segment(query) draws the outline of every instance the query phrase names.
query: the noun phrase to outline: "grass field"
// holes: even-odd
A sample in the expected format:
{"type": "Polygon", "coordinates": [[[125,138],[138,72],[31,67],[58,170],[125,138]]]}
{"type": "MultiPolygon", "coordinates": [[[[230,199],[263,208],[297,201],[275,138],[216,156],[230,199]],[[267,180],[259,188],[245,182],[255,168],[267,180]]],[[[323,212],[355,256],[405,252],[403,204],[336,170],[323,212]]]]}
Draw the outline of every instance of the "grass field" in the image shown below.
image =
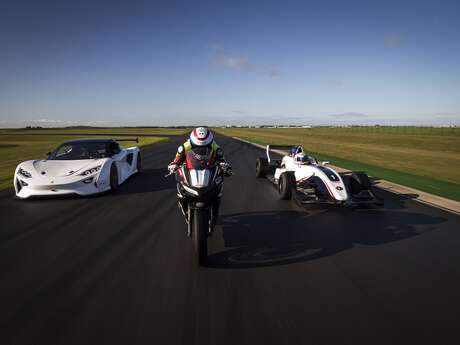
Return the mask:
{"type": "Polygon", "coordinates": [[[97,134],[101,133],[111,135],[116,138],[113,134],[130,133],[142,133],[160,135],[157,137],[139,137],[139,143],[132,142],[122,142],[123,146],[127,147],[132,146],[143,146],[152,144],[169,139],[167,135],[181,134],[186,131],[182,129],[156,129],[148,128],[144,129],[138,128],[130,128],[126,129],[120,128],[110,128],[106,129],[96,128],[74,128],[70,129],[16,130],[7,129],[0,130],[0,189],[11,188],[15,168],[20,162],[32,159],[46,158],[46,153],[51,151],[64,141],[66,140],[79,138],[79,136],[71,136],[70,133],[76,133],[97,134]],[[67,133],[70,135],[45,135],[53,133],[67,133]],[[33,135],[35,134],[45,134],[43,135],[33,135]]]}
{"type": "Polygon", "coordinates": [[[441,196],[460,201],[460,128],[392,127],[375,127],[331,128],[322,127],[306,129],[300,128],[222,128],[214,130],[226,135],[238,137],[261,144],[301,144],[308,151],[322,160],[330,160],[332,164],[354,170],[363,170],[375,177],[381,178],[441,196]]]}

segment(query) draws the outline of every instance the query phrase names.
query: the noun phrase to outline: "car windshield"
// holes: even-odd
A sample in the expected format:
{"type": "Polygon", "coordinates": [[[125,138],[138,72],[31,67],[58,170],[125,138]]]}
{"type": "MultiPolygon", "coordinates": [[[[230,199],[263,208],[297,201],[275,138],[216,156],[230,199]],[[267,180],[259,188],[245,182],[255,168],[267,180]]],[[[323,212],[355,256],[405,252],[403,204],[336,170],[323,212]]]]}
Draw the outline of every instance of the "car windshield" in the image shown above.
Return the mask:
{"type": "Polygon", "coordinates": [[[108,156],[107,147],[106,142],[75,142],[73,143],[65,143],[60,146],[54,151],[51,154],[48,158],[48,160],[80,160],[89,159],[104,158],[108,156]]]}

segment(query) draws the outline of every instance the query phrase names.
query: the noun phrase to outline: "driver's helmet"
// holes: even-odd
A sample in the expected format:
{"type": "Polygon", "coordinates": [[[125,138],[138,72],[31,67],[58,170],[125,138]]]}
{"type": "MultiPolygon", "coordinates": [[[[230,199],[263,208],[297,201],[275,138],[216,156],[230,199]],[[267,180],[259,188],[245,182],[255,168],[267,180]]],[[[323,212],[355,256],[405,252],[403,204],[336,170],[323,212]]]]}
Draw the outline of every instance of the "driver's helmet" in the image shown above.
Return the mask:
{"type": "Polygon", "coordinates": [[[190,135],[190,141],[192,145],[192,146],[199,147],[207,146],[211,145],[214,139],[212,133],[208,128],[204,127],[198,127],[193,130],[190,135]]]}
{"type": "Polygon", "coordinates": [[[302,164],[310,164],[311,162],[311,158],[307,155],[303,153],[297,153],[294,158],[295,162],[302,164]]]}

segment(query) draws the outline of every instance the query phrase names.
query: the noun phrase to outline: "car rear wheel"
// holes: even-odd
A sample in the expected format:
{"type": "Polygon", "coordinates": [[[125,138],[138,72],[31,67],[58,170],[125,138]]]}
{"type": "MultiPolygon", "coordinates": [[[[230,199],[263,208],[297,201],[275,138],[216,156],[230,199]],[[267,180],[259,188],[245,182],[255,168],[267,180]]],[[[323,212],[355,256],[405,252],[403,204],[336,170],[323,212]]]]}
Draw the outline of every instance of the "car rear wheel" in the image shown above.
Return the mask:
{"type": "Polygon", "coordinates": [[[116,190],[118,188],[119,184],[118,177],[118,172],[115,163],[112,163],[111,169],[110,172],[110,186],[112,191],[116,190]]]}
{"type": "Polygon", "coordinates": [[[352,194],[357,194],[363,190],[367,190],[371,188],[371,182],[367,174],[363,172],[353,172],[351,176],[350,177],[349,188],[352,194]]]}
{"type": "Polygon", "coordinates": [[[268,171],[269,165],[268,160],[265,158],[258,158],[256,162],[256,177],[258,178],[262,178],[266,176],[266,172],[268,171]]]}
{"type": "Polygon", "coordinates": [[[137,164],[136,162],[137,168],[137,172],[140,173],[141,173],[142,169],[142,164],[141,157],[140,153],[138,153],[137,158],[137,164]]]}
{"type": "Polygon", "coordinates": [[[278,191],[280,199],[285,200],[290,200],[292,197],[292,193],[294,189],[296,186],[296,182],[295,177],[292,173],[286,172],[282,174],[281,175],[278,182],[278,191]]]}

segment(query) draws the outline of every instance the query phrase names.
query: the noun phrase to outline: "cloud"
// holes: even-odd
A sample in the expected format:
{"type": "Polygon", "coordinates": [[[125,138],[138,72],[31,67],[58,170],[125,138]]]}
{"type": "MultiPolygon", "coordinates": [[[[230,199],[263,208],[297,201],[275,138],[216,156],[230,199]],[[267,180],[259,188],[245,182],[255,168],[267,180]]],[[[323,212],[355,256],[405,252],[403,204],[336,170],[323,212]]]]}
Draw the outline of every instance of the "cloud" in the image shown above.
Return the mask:
{"type": "Polygon", "coordinates": [[[213,59],[216,64],[224,67],[230,69],[242,71],[247,71],[262,74],[271,77],[276,77],[280,75],[280,72],[278,68],[261,64],[255,63],[249,60],[250,59],[246,56],[230,53],[224,49],[221,45],[217,44],[212,44],[210,48],[214,51],[214,55],[213,59]]]}
{"type": "MultiPolygon", "coordinates": [[[[111,122],[107,121],[100,121],[96,120],[90,121],[86,121],[64,120],[56,119],[42,118],[27,120],[20,121],[29,124],[44,126],[54,127],[59,126],[59,127],[64,126],[80,126],[78,125],[87,126],[93,126],[110,125],[111,122]]],[[[9,123],[16,123],[13,121],[9,123]]]]}
{"type": "Polygon", "coordinates": [[[385,45],[388,47],[393,47],[400,46],[402,43],[402,37],[399,35],[386,35],[388,36],[384,36],[383,40],[385,45]]]}
{"type": "Polygon", "coordinates": [[[439,112],[441,113],[437,113],[433,114],[433,117],[436,118],[460,118],[460,112],[456,113],[450,112],[439,112]]]}
{"type": "Polygon", "coordinates": [[[224,55],[220,55],[216,57],[215,61],[219,64],[226,67],[233,69],[240,69],[249,68],[250,66],[249,62],[247,57],[239,56],[224,55]]]}
{"type": "Polygon", "coordinates": [[[65,122],[61,120],[48,119],[46,118],[41,118],[39,119],[34,119],[30,120],[30,122],[44,124],[61,124],[65,122]]]}
{"type": "Polygon", "coordinates": [[[342,113],[329,115],[332,117],[343,119],[358,118],[364,118],[369,116],[369,115],[361,113],[349,112],[345,113],[342,113]]]}

